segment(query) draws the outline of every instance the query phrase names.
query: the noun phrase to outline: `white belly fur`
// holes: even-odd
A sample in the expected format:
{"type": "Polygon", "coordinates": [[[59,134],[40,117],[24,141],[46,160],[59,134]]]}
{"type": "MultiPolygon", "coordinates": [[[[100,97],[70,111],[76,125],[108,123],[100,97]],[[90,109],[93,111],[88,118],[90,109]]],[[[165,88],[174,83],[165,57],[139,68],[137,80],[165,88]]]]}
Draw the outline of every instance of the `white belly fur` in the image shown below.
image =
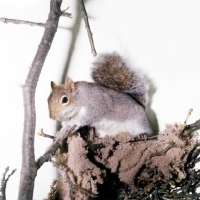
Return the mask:
{"type": "Polygon", "coordinates": [[[144,128],[142,128],[141,124],[140,124],[135,120],[128,120],[119,122],[119,121],[107,119],[103,118],[104,119],[96,119],[95,122],[87,122],[83,120],[85,117],[87,112],[85,107],[81,107],[72,117],[66,121],[63,121],[62,125],[63,127],[68,126],[72,126],[75,124],[77,125],[76,129],[77,129],[83,126],[88,125],[92,127],[95,127],[96,131],[100,134],[100,137],[104,137],[107,135],[111,136],[115,136],[119,134],[124,132],[128,132],[132,135],[135,136],[145,132],[144,128]]]}
{"type": "Polygon", "coordinates": [[[114,136],[115,136],[123,132],[128,132],[132,135],[137,135],[141,133],[144,133],[144,131],[141,127],[137,122],[132,120],[121,122],[116,121],[112,120],[104,119],[99,120],[101,121],[91,124],[91,126],[94,126],[96,130],[100,135],[100,137],[105,137],[105,135],[114,136]]]}

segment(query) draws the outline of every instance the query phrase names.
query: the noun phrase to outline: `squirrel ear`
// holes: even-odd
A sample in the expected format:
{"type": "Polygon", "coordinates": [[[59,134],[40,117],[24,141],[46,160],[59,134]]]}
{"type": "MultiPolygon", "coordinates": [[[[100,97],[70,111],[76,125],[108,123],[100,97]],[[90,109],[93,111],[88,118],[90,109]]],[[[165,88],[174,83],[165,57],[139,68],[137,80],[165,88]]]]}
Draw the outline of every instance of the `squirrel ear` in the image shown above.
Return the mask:
{"type": "Polygon", "coordinates": [[[56,86],[56,85],[52,80],[51,82],[51,87],[53,90],[56,86]]]}
{"type": "Polygon", "coordinates": [[[65,81],[64,87],[66,87],[64,88],[70,91],[70,92],[75,93],[76,91],[76,87],[74,82],[73,82],[68,76],[65,81]]]}

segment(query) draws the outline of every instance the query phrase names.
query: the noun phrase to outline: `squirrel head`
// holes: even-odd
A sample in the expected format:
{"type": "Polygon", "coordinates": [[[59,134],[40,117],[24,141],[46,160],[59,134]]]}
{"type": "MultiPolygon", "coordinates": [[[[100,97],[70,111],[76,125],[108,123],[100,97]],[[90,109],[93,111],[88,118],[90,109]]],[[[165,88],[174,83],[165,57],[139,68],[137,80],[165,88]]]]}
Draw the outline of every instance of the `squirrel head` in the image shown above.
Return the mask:
{"type": "Polygon", "coordinates": [[[60,85],[57,86],[53,81],[51,81],[51,85],[52,91],[48,99],[48,103],[49,109],[50,118],[61,121],[63,121],[71,118],[74,113],[75,109],[76,97],[77,91],[75,83],[69,78],[67,77],[64,84],[60,85]]]}

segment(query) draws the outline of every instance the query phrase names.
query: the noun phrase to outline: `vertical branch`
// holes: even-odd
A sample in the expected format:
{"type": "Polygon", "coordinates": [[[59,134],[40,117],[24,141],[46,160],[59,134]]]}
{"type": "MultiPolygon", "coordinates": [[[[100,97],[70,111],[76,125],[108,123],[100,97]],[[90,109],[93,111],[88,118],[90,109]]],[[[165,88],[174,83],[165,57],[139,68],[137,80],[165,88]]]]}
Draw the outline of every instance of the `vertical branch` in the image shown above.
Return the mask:
{"type": "Polygon", "coordinates": [[[87,30],[88,35],[90,43],[91,49],[91,51],[94,57],[97,55],[94,44],[93,39],[92,33],[90,27],[87,14],[84,4],[83,0],[80,0],[81,13],[84,19],[85,23],[85,27],[87,30]]]}
{"type": "Polygon", "coordinates": [[[34,140],[36,119],[35,108],[35,93],[37,84],[44,62],[52,42],[57,29],[59,18],[62,14],[60,7],[63,0],[50,0],[50,12],[48,18],[46,22],[43,36],[29,71],[27,78],[23,87],[24,111],[24,126],[22,146],[22,161],[20,181],[19,189],[18,200],[32,200],[33,195],[34,183],[37,171],[37,168],[35,160],[34,149],[34,140]]]}

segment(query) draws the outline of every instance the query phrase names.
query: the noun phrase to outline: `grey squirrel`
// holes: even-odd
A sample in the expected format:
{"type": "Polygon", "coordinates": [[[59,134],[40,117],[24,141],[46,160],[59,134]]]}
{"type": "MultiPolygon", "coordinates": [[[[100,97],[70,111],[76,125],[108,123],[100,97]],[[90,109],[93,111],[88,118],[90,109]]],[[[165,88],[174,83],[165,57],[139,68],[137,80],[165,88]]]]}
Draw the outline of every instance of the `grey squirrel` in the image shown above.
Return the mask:
{"type": "Polygon", "coordinates": [[[77,125],[77,129],[83,126],[88,125],[95,128],[100,135],[100,137],[104,137],[106,135],[114,136],[124,132],[128,132],[134,136],[145,133],[148,134],[153,133],[145,113],[145,108],[148,103],[148,85],[139,73],[128,68],[126,63],[121,56],[115,52],[108,54],[101,54],[93,64],[92,73],[92,77],[95,83],[91,83],[82,81],[74,82],[68,77],[66,79],[64,84],[57,86],[53,81],[51,84],[52,91],[48,99],[50,118],[61,121],[63,127],[77,125]]]}

